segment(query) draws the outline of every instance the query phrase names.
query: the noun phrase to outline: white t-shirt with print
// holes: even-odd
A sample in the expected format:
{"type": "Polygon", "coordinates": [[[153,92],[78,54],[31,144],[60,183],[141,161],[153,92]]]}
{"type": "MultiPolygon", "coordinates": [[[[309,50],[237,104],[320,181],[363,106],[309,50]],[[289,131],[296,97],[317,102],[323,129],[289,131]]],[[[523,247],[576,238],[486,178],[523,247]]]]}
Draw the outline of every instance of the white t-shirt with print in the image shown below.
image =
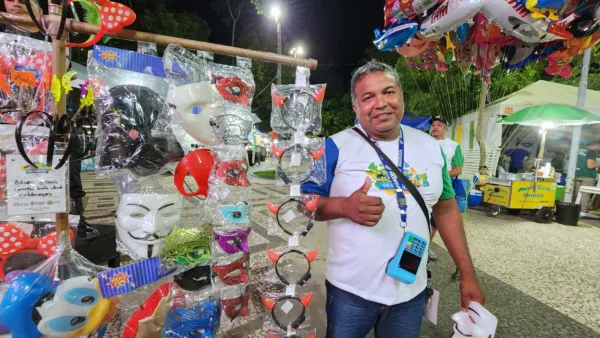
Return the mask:
{"type": "MultiPolygon", "coordinates": [[[[400,214],[394,189],[391,184],[376,152],[365,140],[352,129],[348,129],[330,137],[326,142],[325,148],[328,174],[328,183],[320,186],[310,183],[302,185],[302,191],[330,197],[348,197],[363,185],[366,177],[370,177],[373,183],[368,193],[369,196],[381,197],[385,206],[381,220],[373,227],[361,226],[346,218],[328,221],[328,254],[326,266],[326,278],[334,286],[370,301],[388,305],[393,305],[409,301],[423,291],[426,286],[426,259],[421,260],[416,280],[413,284],[407,284],[386,275],[387,262],[395,256],[406,231],[400,227],[400,214]]],[[[418,189],[426,203],[430,211],[442,194],[444,162],[440,147],[434,138],[420,131],[406,126],[402,126],[405,145],[405,154],[404,173],[418,189]]],[[[415,199],[405,191],[408,209],[406,232],[411,232],[425,239],[429,239],[430,235],[425,216],[415,199]]],[[[387,142],[378,141],[378,144],[384,153],[397,164],[398,158],[398,140],[387,142]]]]}
{"type": "Polygon", "coordinates": [[[441,147],[443,151],[446,158],[447,165],[448,171],[452,170],[453,167],[451,163],[457,151],[457,146],[458,148],[459,144],[451,139],[446,138],[442,140],[437,140],[441,147]]]}

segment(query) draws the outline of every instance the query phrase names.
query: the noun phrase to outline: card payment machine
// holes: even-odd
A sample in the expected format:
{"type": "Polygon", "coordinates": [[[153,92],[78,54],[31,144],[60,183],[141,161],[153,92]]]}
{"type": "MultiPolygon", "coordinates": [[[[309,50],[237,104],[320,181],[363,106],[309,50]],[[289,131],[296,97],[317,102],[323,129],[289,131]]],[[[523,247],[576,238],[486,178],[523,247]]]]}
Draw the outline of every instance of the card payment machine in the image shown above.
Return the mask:
{"type": "Polygon", "coordinates": [[[423,257],[427,253],[428,241],[418,236],[411,232],[407,232],[404,237],[397,254],[388,264],[386,271],[387,275],[408,284],[414,283],[416,279],[416,275],[423,257]]]}

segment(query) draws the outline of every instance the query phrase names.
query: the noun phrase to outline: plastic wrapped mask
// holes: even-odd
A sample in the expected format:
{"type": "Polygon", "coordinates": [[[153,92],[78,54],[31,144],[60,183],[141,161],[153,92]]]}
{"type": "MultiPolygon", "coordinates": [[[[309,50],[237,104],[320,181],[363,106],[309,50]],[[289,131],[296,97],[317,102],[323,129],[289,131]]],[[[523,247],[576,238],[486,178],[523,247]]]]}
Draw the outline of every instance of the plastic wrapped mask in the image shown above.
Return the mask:
{"type": "Polygon", "coordinates": [[[182,213],[182,197],[176,194],[124,194],[121,197],[117,213],[117,218],[116,225],[120,240],[135,254],[142,258],[148,258],[155,257],[159,255],[164,246],[164,237],[170,234],[176,224],[180,221],[182,213]]]}
{"type": "Polygon", "coordinates": [[[198,141],[208,145],[214,145],[219,144],[220,140],[215,134],[210,123],[211,119],[222,114],[214,102],[220,97],[214,85],[209,81],[205,81],[177,87],[169,91],[167,100],[169,104],[174,110],[174,118],[188,134],[198,141]]]}

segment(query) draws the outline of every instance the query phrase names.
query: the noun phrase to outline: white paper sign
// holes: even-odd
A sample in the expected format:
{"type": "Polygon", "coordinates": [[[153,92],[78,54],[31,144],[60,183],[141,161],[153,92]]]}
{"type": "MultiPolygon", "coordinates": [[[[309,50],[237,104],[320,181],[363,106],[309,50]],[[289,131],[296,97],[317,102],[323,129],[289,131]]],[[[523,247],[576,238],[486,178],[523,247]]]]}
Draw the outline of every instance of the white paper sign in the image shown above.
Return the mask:
{"type": "Polygon", "coordinates": [[[301,165],[301,161],[302,157],[300,152],[293,151],[291,155],[291,161],[290,166],[293,167],[297,167],[301,165]]]}
{"type": "Polygon", "coordinates": [[[439,291],[434,289],[432,297],[428,300],[425,306],[424,312],[423,316],[435,325],[437,325],[438,309],[440,297],[440,293],[439,291]]]}
{"type": "Polygon", "coordinates": [[[288,314],[293,308],[293,304],[288,300],[281,306],[281,310],[286,314],[288,314]]]}
{"type": "Polygon", "coordinates": [[[298,246],[299,244],[299,237],[297,236],[289,236],[288,241],[288,246],[291,247],[298,246]]]}
{"type": "Polygon", "coordinates": [[[301,186],[299,185],[291,185],[290,188],[290,196],[293,197],[297,197],[301,196],[301,186]]]}
{"type": "Polygon", "coordinates": [[[294,296],[295,294],[296,285],[294,284],[286,286],[286,296],[294,296]]]}
{"type": "MultiPolygon", "coordinates": [[[[7,177],[7,199],[8,208],[7,213],[11,215],[45,213],[58,213],[67,211],[66,196],[66,166],[56,170],[48,166],[40,166],[41,168],[34,167],[29,164],[19,155],[7,155],[6,163],[7,177]]],[[[35,162],[38,161],[44,163],[46,156],[31,156],[31,160],[35,162]]],[[[53,168],[60,161],[60,155],[54,158],[53,168]]]]}
{"type": "Polygon", "coordinates": [[[284,221],[284,222],[289,224],[290,222],[296,218],[296,216],[292,210],[287,210],[289,211],[285,213],[282,218],[284,221]]]}

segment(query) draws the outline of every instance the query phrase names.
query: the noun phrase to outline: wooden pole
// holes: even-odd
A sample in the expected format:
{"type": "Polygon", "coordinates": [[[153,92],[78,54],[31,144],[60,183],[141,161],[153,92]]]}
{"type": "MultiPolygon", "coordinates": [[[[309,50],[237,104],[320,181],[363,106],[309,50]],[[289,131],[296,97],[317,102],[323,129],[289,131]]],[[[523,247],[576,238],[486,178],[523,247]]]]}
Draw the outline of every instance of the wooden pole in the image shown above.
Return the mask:
{"type": "MultiPolygon", "coordinates": [[[[53,59],[52,68],[53,78],[55,74],[59,81],[66,72],[66,59],[67,55],[66,50],[66,38],[69,34],[63,34],[62,39],[57,41],[56,37],[60,21],[62,8],[60,5],[52,4],[49,0],[49,11],[50,15],[47,18],[49,25],[45,25],[50,28],[48,33],[52,38],[52,53],[53,59]]],[[[66,94],[61,86],[59,86],[61,93],[59,102],[55,102],[55,96],[52,94],[52,107],[54,116],[60,116],[66,113],[66,105],[67,101],[66,94]]],[[[58,234],[69,231],[68,213],[56,213],[56,230],[58,234]]],[[[68,206],[69,201],[68,189],[66,201],[68,206]]],[[[68,168],[68,161],[66,165],[68,168]]]]}
{"type": "Polygon", "coordinates": [[[478,114],[477,126],[476,133],[476,139],[479,145],[480,149],[480,160],[479,167],[484,166],[486,162],[486,158],[487,156],[485,142],[483,141],[482,134],[483,118],[486,102],[487,95],[489,84],[488,82],[483,81],[483,83],[480,100],[480,104],[478,114]]]}
{"type": "MultiPolygon", "coordinates": [[[[315,70],[318,65],[318,61],[313,59],[301,59],[285,55],[246,49],[229,46],[210,43],[155,34],[125,29],[118,33],[105,33],[106,36],[127,40],[149,42],[166,46],[170,44],[177,44],[189,49],[211,52],[216,54],[225,55],[236,57],[244,57],[267,62],[292,66],[299,66],[315,70]]],[[[78,22],[68,18],[65,27],[65,32],[76,32],[86,34],[96,34],[101,28],[97,25],[90,24],[83,22],[78,22]]],[[[25,26],[34,26],[33,22],[29,16],[23,15],[16,15],[0,12],[0,22],[25,26]]],[[[54,19],[44,16],[42,20],[47,23],[54,19]]]]}

